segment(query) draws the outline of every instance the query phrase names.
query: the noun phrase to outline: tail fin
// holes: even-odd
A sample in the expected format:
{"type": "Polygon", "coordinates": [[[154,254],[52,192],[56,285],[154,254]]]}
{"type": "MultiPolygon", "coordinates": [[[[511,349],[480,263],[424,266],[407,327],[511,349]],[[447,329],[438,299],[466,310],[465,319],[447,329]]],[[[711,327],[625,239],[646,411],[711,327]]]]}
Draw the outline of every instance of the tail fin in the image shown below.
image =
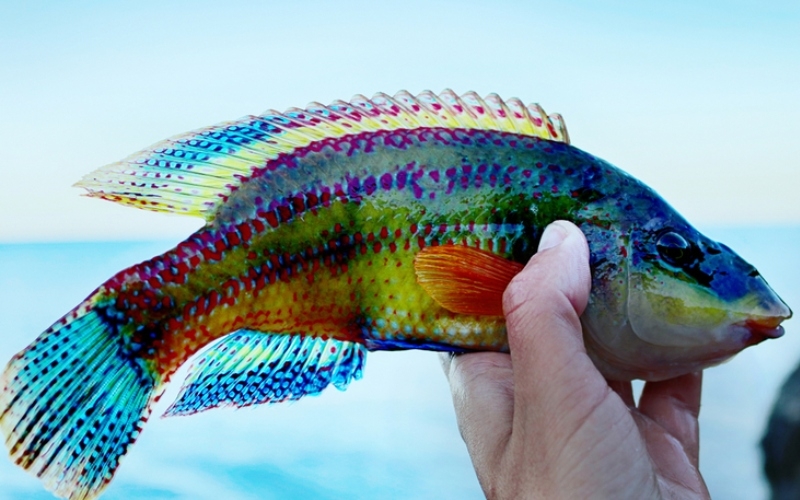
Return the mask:
{"type": "Polygon", "coordinates": [[[113,309],[113,302],[96,294],[52,326],[35,341],[11,360],[0,378],[0,430],[5,437],[11,458],[19,465],[40,477],[46,487],[57,495],[73,500],[94,498],[109,483],[129,445],[137,439],[142,425],[149,415],[151,404],[157,399],[162,385],[159,376],[150,370],[144,360],[135,356],[126,345],[119,316],[113,309]]]}

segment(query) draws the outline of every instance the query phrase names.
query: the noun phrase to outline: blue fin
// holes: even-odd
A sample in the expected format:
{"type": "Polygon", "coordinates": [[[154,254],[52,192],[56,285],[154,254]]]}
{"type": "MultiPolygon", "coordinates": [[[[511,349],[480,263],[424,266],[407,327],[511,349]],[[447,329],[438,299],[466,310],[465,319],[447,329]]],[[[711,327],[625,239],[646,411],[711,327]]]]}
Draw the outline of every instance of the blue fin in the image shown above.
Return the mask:
{"type": "Polygon", "coordinates": [[[203,354],[194,363],[177,399],[166,412],[164,416],[190,415],[207,409],[229,406],[241,407],[258,404],[299,399],[304,396],[318,394],[331,383],[339,390],[344,390],[353,379],[361,379],[367,351],[365,347],[359,343],[294,334],[267,333],[247,330],[240,330],[224,339],[203,354]]]}
{"type": "Polygon", "coordinates": [[[47,488],[59,496],[75,499],[95,498],[110,481],[129,445],[135,441],[162,386],[160,376],[151,372],[145,362],[128,351],[122,339],[123,333],[130,325],[122,322],[109,303],[91,297],[46,331],[34,342],[11,360],[0,378],[0,429],[5,436],[11,458],[19,465],[40,477],[47,488]]]}

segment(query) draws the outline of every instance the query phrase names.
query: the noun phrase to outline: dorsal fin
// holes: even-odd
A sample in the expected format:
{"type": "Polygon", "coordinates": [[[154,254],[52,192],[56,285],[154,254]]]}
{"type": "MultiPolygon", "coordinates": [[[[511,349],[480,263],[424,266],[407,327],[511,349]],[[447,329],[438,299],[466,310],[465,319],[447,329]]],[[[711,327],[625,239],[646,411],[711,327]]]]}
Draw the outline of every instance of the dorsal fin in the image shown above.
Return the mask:
{"type": "Polygon", "coordinates": [[[209,221],[230,193],[248,179],[254,170],[264,167],[268,161],[320,140],[371,131],[436,127],[492,130],[517,133],[569,144],[569,138],[563,120],[559,114],[547,115],[536,103],[526,107],[517,97],[504,101],[494,93],[483,99],[472,91],[459,97],[449,89],[438,95],[426,90],[415,97],[403,90],[392,97],[379,92],[371,100],[358,94],[350,102],[336,101],[328,106],[313,102],[304,110],[292,108],[283,113],[270,110],[259,116],[251,116],[182,134],[158,143],[123,160],[103,167],[85,176],[76,186],[85,188],[91,196],[154,211],[163,211],[204,217],[209,221]]]}

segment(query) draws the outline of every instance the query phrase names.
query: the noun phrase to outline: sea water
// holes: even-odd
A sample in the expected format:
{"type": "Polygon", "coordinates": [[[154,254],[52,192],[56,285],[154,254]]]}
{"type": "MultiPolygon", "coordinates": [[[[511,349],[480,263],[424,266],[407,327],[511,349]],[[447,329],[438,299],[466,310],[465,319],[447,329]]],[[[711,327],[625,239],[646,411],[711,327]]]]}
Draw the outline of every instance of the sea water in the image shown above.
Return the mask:
{"type": "MultiPolygon", "coordinates": [[[[450,396],[436,353],[425,352],[370,353],[363,380],[354,382],[345,393],[329,388],[322,395],[287,404],[239,409],[217,409],[188,417],[158,418],[175,396],[186,367],[177,373],[173,384],[157,406],[139,441],[130,449],[104,499],[172,499],[397,498],[477,499],[483,497],[457,429],[450,396]]],[[[761,471],[762,460],[758,444],[776,393],[784,379],[800,361],[800,323],[796,318],[786,324],[786,336],[744,351],[730,362],[705,372],[701,416],[701,470],[714,498],[741,499],[766,498],[768,490],[761,471]]],[[[0,245],[0,365],[117,271],[171,248],[176,242],[71,243],[0,245]]],[[[727,244],[756,266],[790,306],[800,311],[800,226],[768,228],[700,228],[709,236],[727,244]]],[[[2,453],[0,457],[0,499],[51,498],[38,481],[11,463],[2,453]]]]}

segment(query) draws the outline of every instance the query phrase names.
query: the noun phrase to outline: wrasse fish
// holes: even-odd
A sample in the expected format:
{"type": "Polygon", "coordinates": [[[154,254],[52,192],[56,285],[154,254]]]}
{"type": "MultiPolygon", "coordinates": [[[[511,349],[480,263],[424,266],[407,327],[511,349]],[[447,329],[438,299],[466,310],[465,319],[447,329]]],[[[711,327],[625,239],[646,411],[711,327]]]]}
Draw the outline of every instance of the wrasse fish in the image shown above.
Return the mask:
{"type": "Polygon", "coordinates": [[[661,380],[716,364],[749,346],[783,333],[780,323],[792,313],[753,267],[725,246],[705,238],[649,188],[612,165],[570,145],[563,120],[521,100],[440,93],[357,96],[350,101],[251,116],[174,137],[88,175],[79,184],[92,196],[145,209],[205,217],[208,224],[169,252],[119,272],[10,361],[0,380],[0,425],[13,461],[37,475],[55,494],[74,499],[95,498],[109,482],[173,373],[198,350],[217,341],[195,360],[183,388],[166,415],[185,415],[220,406],[243,406],[296,399],[360,379],[369,350],[424,349],[444,351],[508,350],[500,297],[511,278],[534,253],[545,225],[559,218],[575,222],[586,235],[590,246],[593,281],[589,305],[582,318],[587,351],[604,375],[613,380],[661,380]]]}

